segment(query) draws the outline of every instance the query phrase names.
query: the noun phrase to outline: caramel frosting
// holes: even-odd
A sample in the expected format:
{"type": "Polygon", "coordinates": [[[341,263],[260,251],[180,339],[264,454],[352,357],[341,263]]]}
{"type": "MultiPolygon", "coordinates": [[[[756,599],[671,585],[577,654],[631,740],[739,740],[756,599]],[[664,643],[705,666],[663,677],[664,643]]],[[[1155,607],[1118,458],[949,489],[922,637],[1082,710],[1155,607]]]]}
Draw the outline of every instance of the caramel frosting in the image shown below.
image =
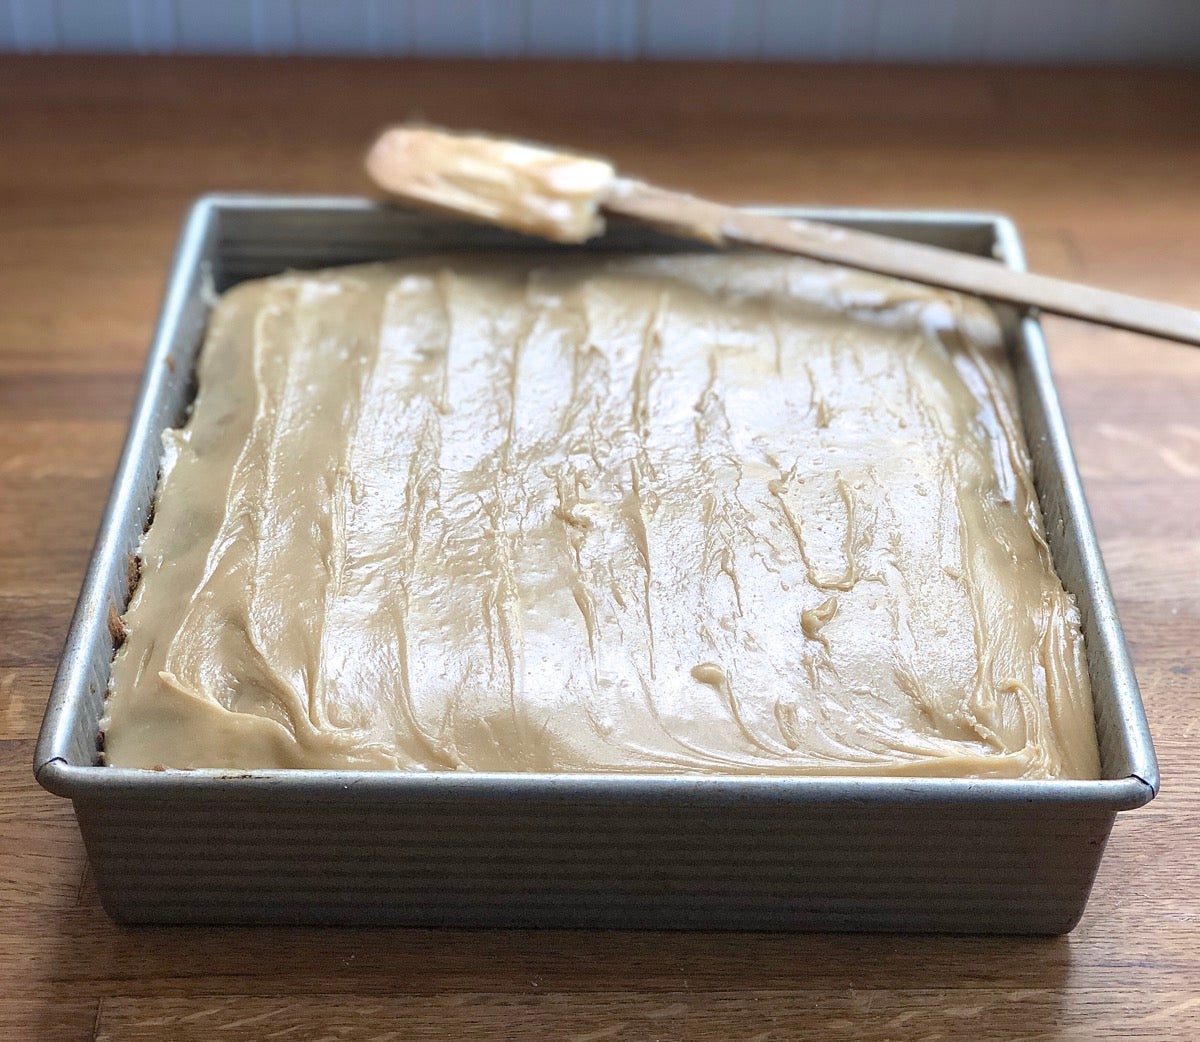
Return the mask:
{"type": "Polygon", "coordinates": [[[560,242],[581,242],[601,233],[605,226],[598,210],[616,183],[615,169],[607,161],[513,141],[419,127],[396,127],[381,134],[366,157],[366,170],[375,183],[396,199],[560,242]]]}
{"type": "Polygon", "coordinates": [[[116,655],[104,727],[107,763],[122,766],[592,772],[1097,778],[1098,755],[1078,611],[1052,568],[997,321],[978,300],[784,257],[749,255],[590,258],[523,254],[503,258],[466,255],[275,277],[236,286],[216,307],[198,368],[199,392],[186,426],[167,432],[156,516],[141,545],[141,579],[124,619],[128,637],[116,655]]]}

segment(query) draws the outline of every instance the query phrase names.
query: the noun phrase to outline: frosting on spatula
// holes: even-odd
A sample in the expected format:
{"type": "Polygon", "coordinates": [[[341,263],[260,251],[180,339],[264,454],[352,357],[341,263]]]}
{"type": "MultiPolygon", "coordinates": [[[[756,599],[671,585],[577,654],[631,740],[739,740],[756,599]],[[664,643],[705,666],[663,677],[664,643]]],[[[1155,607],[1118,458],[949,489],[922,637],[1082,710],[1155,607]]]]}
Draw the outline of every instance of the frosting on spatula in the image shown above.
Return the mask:
{"type": "Polygon", "coordinates": [[[452,133],[424,127],[398,127],[385,131],[374,143],[366,159],[366,171],[381,189],[398,199],[560,242],[581,242],[603,232],[605,226],[598,210],[616,182],[615,168],[606,161],[508,140],[452,133]]]}

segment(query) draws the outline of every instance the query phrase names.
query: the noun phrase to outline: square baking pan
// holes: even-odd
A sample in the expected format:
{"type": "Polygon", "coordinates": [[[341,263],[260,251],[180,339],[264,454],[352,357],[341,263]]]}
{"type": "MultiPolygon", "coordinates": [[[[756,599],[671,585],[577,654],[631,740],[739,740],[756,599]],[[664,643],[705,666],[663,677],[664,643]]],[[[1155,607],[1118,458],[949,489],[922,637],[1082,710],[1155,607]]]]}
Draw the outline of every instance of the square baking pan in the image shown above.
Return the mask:
{"type": "MultiPolygon", "coordinates": [[[[1020,406],[1052,553],[1061,578],[1081,609],[1102,762],[1100,781],[797,777],[723,777],[250,770],[154,771],[100,766],[97,733],[114,650],[113,621],[128,602],[131,560],[152,511],[164,429],[182,423],[194,391],[193,368],[215,289],[281,271],[451,250],[549,248],[516,235],[344,198],[213,195],[198,200],[186,221],[128,435],[36,748],[35,775],[44,788],[72,800],[103,905],[118,921],[170,923],[385,923],[414,925],[923,931],[1057,934],[1070,930],[1082,914],[1115,814],[1147,804],[1159,788],[1155,757],[1036,320],[1000,309],[1017,378],[1020,406]]],[[[986,214],[787,209],[772,212],[831,221],[1023,265],[1020,242],[1009,220],[986,214]]],[[[656,252],[702,249],[632,225],[614,224],[603,238],[577,249],[656,252]]]]}

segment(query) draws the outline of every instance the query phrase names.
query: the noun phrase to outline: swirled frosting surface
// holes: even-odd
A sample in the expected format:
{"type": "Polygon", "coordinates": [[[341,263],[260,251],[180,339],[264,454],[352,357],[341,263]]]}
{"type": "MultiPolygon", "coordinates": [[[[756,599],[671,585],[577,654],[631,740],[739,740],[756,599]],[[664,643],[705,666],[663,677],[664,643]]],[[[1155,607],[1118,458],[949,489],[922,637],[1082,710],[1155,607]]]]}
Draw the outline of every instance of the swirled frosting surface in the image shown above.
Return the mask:
{"type": "Polygon", "coordinates": [[[677,773],[1097,777],[1098,755],[1077,610],[1052,568],[996,318],[977,300],[787,258],[740,255],[588,258],[522,254],[503,257],[457,256],[282,276],[236,286],[217,306],[198,367],[199,392],[186,427],[169,431],[155,517],[141,548],[141,579],[124,619],[128,636],[116,656],[104,728],[107,763],[123,766],[677,773]]]}

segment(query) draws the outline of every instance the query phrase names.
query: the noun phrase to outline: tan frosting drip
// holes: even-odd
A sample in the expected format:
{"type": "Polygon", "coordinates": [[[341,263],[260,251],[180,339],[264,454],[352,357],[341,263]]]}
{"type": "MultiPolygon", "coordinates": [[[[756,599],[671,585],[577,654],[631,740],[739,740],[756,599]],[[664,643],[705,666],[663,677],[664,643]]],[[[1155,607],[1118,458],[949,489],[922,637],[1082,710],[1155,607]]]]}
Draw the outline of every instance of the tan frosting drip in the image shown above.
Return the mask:
{"type": "Polygon", "coordinates": [[[126,766],[1097,777],[1098,757],[1077,609],[1052,570],[995,319],[978,301],[782,257],[552,258],[437,259],[279,277],[238,286],[220,301],[200,363],[200,392],[187,427],[169,432],[156,518],[143,543],[142,581],[125,616],[128,638],[116,657],[105,728],[109,763],[126,766]]]}

